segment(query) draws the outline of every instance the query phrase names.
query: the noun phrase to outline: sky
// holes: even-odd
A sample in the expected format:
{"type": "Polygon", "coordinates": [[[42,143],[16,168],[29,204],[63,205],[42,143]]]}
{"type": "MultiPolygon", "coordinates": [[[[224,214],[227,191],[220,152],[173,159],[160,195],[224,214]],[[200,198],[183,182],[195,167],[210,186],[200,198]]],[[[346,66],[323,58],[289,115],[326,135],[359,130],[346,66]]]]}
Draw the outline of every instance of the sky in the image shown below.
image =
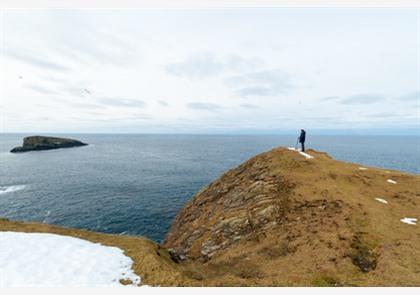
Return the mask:
{"type": "Polygon", "coordinates": [[[404,9],[252,8],[211,9],[90,9],[68,10],[60,9],[0,10],[0,96],[1,132],[136,133],[280,133],[300,130],[350,130],[370,133],[379,130],[393,134],[417,132],[420,128],[420,9],[404,9]]]}

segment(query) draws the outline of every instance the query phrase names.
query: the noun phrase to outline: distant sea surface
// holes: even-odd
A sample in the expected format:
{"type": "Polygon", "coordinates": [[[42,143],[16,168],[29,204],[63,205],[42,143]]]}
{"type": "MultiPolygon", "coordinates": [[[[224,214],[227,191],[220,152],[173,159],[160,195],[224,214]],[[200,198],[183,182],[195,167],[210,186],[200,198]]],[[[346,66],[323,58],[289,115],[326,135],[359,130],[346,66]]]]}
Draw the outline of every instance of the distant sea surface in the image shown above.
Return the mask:
{"type": "MultiPolygon", "coordinates": [[[[21,144],[24,134],[0,134],[0,217],[15,220],[38,221],[57,225],[87,229],[106,233],[142,235],[159,242],[163,239],[175,215],[194,194],[225,171],[243,162],[252,156],[279,146],[295,146],[297,136],[189,135],[118,135],[68,134],[62,136],[81,140],[90,144],[85,147],[15,154],[8,153],[10,149],[21,144]]],[[[420,137],[386,136],[312,136],[308,134],[307,139],[307,147],[326,152],[336,159],[340,160],[419,174],[420,170],[420,137]]]]}

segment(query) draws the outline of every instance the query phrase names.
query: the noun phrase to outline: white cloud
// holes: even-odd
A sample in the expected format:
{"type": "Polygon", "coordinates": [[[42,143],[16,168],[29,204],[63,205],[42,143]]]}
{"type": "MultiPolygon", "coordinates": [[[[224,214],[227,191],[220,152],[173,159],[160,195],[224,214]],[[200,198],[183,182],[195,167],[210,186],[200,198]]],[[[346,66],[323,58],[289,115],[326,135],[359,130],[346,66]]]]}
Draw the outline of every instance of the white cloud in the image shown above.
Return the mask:
{"type": "Polygon", "coordinates": [[[339,102],[342,104],[346,104],[350,105],[355,104],[370,104],[380,102],[385,100],[386,98],[380,95],[370,94],[356,94],[358,95],[353,95],[340,100],[339,102]]]}
{"type": "Polygon", "coordinates": [[[39,56],[39,54],[32,53],[19,51],[18,49],[10,49],[6,48],[4,52],[5,55],[17,60],[18,61],[26,63],[32,66],[38,67],[44,70],[52,70],[56,71],[65,72],[69,70],[67,67],[53,62],[49,61],[44,57],[44,58],[39,56]]]}
{"type": "Polygon", "coordinates": [[[216,111],[221,109],[222,107],[219,105],[213,103],[199,102],[192,102],[187,104],[187,107],[194,110],[199,110],[212,111],[216,111]]]}
{"type": "Polygon", "coordinates": [[[186,77],[193,80],[206,78],[219,75],[231,71],[238,72],[242,72],[256,69],[264,64],[261,60],[254,58],[245,58],[237,54],[230,54],[223,58],[218,57],[214,54],[210,52],[204,52],[200,53],[195,53],[187,57],[184,61],[169,63],[166,67],[167,72],[175,76],[186,77]]]}
{"type": "Polygon", "coordinates": [[[289,75],[285,73],[279,69],[274,69],[270,70],[266,70],[249,73],[235,76],[229,78],[225,80],[225,84],[232,88],[237,95],[241,97],[256,96],[277,96],[289,92],[293,87],[290,82],[289,75]]]}

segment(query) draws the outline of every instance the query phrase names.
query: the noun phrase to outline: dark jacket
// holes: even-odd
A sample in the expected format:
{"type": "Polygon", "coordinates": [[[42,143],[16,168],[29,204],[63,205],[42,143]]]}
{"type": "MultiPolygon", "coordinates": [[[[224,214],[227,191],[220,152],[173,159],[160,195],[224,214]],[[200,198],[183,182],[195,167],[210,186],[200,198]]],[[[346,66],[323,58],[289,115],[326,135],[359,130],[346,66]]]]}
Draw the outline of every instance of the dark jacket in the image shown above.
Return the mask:
{"type": "Polygon", "coordinates": [[[305,141],[306,136],[306,132],[303,130],[302,130],[300,135],[299,140],[300,143],[304,143],[305,141]]]}

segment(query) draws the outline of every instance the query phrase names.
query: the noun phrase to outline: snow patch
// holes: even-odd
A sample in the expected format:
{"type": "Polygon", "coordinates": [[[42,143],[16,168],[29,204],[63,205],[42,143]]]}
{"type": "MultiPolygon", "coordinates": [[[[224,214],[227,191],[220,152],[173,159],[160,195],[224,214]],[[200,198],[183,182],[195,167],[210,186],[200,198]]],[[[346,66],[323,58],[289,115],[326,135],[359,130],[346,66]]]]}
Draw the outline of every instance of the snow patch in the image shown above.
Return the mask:
{"type": "Polygon", "coordinates": [[[125,256],[120,248],[104,246],[98,243],[93,243],[83,239],[53,234],[41,233],[0,232],[0,287],[98,287],[121,286],[120,280],[129,280],[135,285],[140,285],[140,277],[135,274],[131,268],[133,262],[130,257],[125,256]]]}
{"type": "Polygon", "coordinates": [[[406,217],[400,220],[400,221],[404,223],[412,225],[416,225],[417,219],[415,218],[408,218],[406,217]]]}
{"type": "Polygon", "coordinates": [[[388,201],[385,200],[380,198],[376,198],[374,199],[382,203],[387,204],[388,204],[388,201]]]}
{"type": "Polygon", "coordinates": [[[359,167],[359,170],[367,170],[369,168],[363,167],[359,167]]]}
{"type": "Polygon", "coordinates": [[[288,150],[295,151],[299,152],[301,155],[305,156],[305,158],[310,159],[314,158],[314,157],[304,152],[300,151],[300,149],[297,149],[292,147],[288,147],[288,150]]]}
{"type": "Polygon", "coordinates": [[[388,179],[387,181],[388,183],[397,184],[397,182],[391,179],[388,179]]]}
{"type": "Polygon", "coordinates": [[[21,190],[25,188],[27,186],[23,185],[14,185],[10,186],[0,186],[0,194],[4,194],[21,190]]]}
{"type": "Polygon", "coordinates": [[[304,156],[308,159],[310,159],[314,158],[314,157],[304,152],[299,152],[300,154],[304,156]]]}

